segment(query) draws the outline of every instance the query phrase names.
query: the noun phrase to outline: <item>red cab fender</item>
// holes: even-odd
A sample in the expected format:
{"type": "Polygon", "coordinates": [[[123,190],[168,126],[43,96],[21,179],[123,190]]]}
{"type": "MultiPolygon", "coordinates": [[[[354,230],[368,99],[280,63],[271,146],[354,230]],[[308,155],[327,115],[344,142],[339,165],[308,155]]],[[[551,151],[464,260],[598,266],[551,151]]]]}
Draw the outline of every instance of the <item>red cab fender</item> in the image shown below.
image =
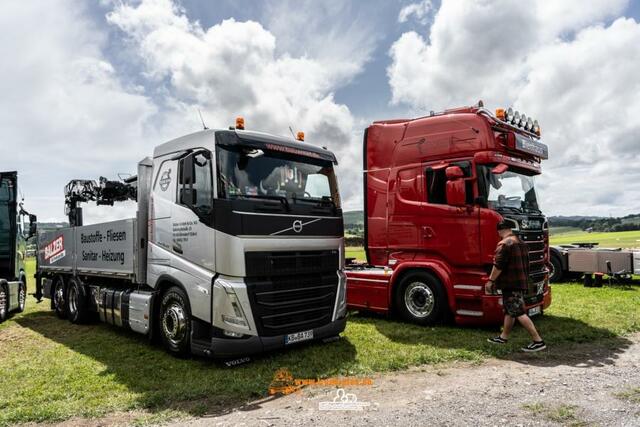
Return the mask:
{"type": "Polygon", "coordinates": [[[450,269],[446,263],[436,259],[425,261],[408,261],[400,263],[393,271],[390,281],[388,301],[392,302],[397,280],[409,269],[421,270],[429,272],[435,275],[443,285],[446,293],[451,311],[455,309],[455,298],[452,289],[450,269]]]}

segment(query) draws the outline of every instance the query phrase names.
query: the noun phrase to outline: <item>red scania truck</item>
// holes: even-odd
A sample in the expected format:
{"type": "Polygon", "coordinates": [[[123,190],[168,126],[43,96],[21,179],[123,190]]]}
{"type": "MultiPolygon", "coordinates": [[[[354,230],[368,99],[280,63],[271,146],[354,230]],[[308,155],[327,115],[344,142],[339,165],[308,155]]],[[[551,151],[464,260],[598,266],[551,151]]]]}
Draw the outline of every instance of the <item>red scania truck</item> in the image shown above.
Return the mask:
{"type": "Polygon", "coordinates": [[[547,220],[539,208],[534,179],[541,171],[541,161],[548,158],[548,147],[540,142],[540,129],[537,122],[512,109],[499,109],[493,114],[479,102],[476,106],[457,108],[415,119],[376,121],[365,130],[363,152],[365,248],[367,264],[350,266],[347,271],[347,303],[349,308],[384,313],[393,311],[409,321],[420,324],[431,324],[451,315],[457,324],[481,325],[501,322],[503,315],[500,296],[486,294],[483,286],[489,274],[498,237],[496,225],[503,218],[512,223],[514,231],[530,246],[530,285],[525,300],[529,315],[539,314],[551,304],[551,293],[548,283],[549,246],[547,220]]]}

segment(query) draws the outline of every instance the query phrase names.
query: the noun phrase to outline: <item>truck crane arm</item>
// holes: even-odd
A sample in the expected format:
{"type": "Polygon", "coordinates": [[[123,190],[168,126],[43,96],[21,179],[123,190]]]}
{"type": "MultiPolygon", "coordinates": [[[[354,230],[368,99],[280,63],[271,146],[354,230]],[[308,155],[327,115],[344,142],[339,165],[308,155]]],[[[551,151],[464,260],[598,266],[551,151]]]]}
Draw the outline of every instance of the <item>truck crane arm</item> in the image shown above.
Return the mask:
{"type": "Polygon", "coordinates": [[[137,180],[135,176],[127,179],[122,182],[109,180],[100,176],[98,183],[94,180],[83,180],[79,179],[71,180],[65,187],[65,213],[68,217],[71,226],[83,226],[82,209],[78,204],[95,201],[97,205],[104,205],[113,206],[115,202],[137,199],[137,180]]]}

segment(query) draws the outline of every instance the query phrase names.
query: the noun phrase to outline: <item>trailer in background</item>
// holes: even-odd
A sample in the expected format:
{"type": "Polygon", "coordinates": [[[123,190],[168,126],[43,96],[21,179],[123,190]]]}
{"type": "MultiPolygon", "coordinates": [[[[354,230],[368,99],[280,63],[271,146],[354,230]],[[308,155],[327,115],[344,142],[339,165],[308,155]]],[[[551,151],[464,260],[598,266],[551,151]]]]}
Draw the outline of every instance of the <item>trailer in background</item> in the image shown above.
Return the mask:
{"type": "Polygon", "coordinates": [[[586,286],[594,284],[597,286],[601,284],[603,274],[619,282],[627,282],[633,280],[633,275],[640,275],[640,249],[604,248],[599,248],[597,243],[574,243],[569,245],[552,246],[550,249],[551,271],[550,281],[555,283],[567,280],[577,280],[584,277],[586,286]]]}

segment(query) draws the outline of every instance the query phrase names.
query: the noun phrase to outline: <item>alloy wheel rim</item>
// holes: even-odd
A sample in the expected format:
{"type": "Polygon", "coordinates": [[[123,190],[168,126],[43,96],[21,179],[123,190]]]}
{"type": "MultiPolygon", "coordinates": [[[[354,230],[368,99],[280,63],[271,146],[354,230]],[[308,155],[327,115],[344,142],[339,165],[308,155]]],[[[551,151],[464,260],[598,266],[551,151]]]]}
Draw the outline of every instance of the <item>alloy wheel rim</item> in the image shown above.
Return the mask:
{"type": "Polygon", "coordinates": [[[414,316],[418,318],[423,318],[429,316],[433,311],[435,304],[435,298],[431,288],[424,283],[420,282],[412,282],[407,288],[404,295],[405,305],[409,312],[414,316]]]}
{"type": "Polygon", "coordinates": [[[56,307],[58,310],[62,310],[64,306],[64,293],[62,284],[59,283],[56,287],[55,292],[55,303],[56,307]]]}
{"type": "Polygon", "coordinates": [[[179,344],[184,338],[186,332],[187,324],[186,316],[183,308],[177,303],[172,303],[165,311],[163,315],[162,322],[164,334],[173,345],[179,344]]]}
{"type": "Polygon", "coordinates": [[[70,287],[69,291],[68,300],[69,310],[71,314],[75,314],[77,310],[77,293],[75,287],[70,287]]]}
{"type": "Polygon", "coordinates": [[[2,317],[6,314],[7,304],[7,297],[6,292],[4,288],[0,289],[0,317],[2,317]]]}
{"type": "Polygon", "coordinates": [[[19,293],[18,298],[20,310],[22,310],[25,308],[26,298],[26,293],[24,287],[25,286],[21,286],[19,290],[19,293]]]}

